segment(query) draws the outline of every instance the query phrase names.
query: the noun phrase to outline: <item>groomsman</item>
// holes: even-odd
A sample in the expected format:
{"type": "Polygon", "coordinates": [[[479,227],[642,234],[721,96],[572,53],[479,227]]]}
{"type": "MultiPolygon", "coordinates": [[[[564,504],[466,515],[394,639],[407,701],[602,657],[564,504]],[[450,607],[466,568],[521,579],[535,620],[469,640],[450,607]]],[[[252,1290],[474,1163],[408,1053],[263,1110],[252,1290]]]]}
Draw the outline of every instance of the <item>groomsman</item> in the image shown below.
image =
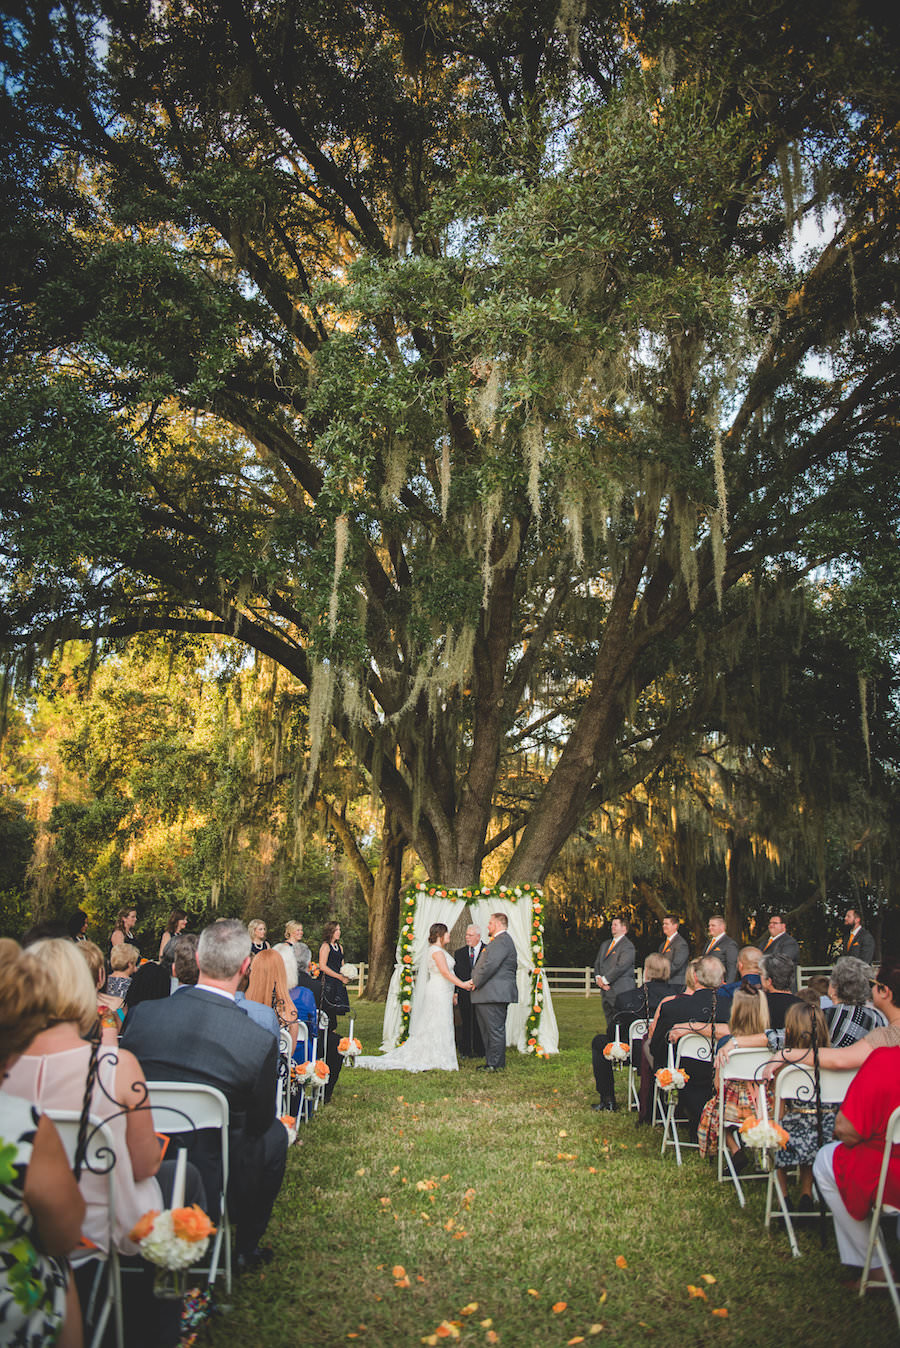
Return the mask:
{"type": "Polygon", "coordinates": [[[861,915],[858,910],[851,908],[846,911],[845,920],[847,931],[845,938],[843,954],[847,956],[853,956],[860,959],[867,964],[873,964],[875,949],[875,937],[861,926],[861,915]]]}
{"type": "Polygon", "coordinates": [[[670,976],[668,981],[673,993],[684,991],[686,970],[690,955],[688,943],[679,933],[679,919],[670,913],[661,921],[664,939],[657,952],[670,961],[670,976]]]}
{"type": "Polygon", "coordinates": [[[611,939],[603,944],[598,952],[594,967],[595,980],[602,993],[602,1002],[607,1024],[611,1022],[615,1009],[616,996],[636,987],[635,972],[635,948],[627,935],[628,925],[624,917],[618,916],[611,921],[611,939]]]}
{"type": "Polygon", "coordinates": [[[702,955],[715,955],[725,967],[725,982],[730,983],[734,981],[736,977],[739,948],[737,942],[727,935],[724,917],[720,914],[715,914],[708,920],[708,929],[709,941],[702,955]]]}
{"type": "MultiPolygon", "coordinates": [[[[485,1051],[479,1026],[472,1007],[470,990],[465,989],[455,989],[455,1000],[459,1013],[459,1023],[456,1028],[457,1051],[461,1057],[482,1057],[485,1051]]],[[[484,947],[479,928],[473,924],[467,928],[465,935],[466,944],[454,953],[454,971],[457,978],[464,982],[471,981],[475,964],[484,947]]]]}
{"type": "Polygon", "coordinates": [[[768,937],[758,943],[758,948],[765,954],[776,954],[791,960],[794,966],[794,974],[792,985],[796,989],[796,966],[799,956],[799,946],[797,940],[787,932],[785,920],[782,914],[773,914],[770,918],[768,926],[768,937]]]}

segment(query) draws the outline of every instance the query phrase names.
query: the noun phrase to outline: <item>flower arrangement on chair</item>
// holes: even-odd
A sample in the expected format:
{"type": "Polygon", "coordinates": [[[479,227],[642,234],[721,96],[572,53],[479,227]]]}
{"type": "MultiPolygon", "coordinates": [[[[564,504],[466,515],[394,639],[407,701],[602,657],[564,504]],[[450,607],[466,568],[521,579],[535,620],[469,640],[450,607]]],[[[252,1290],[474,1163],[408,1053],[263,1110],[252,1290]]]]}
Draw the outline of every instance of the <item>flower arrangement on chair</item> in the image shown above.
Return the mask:
{"type": "Polygon", "coordinates": [[[690,1078],[688,1073],[684,1069],[671,1067],[658,1069],[655,1075],[656,1082],[662,1090],[669,1091],[682,1089],[690,1078]]]}
{"type": "Polygon", "coordinates": [[[198,1205],[176,1207],[162,1211],[150,1210],[141,1217],[130,1233],[130,1239],[138,1245],[141,1255],[158,1269],[154,1284],[154,1295],[164,1299],[182,1299],[186,1290],[186,1271],[203,1257],[216,1228],[198,1205]]]}
{"type": "Polygon", "coordinates": [[[759,1119],[752,1115],[743,1121],[740,1127],[740,1134],[743,1142],[754,1149],[763,1152],[780,1149],[787,1145],[789,1138],[788,1132],[778,1124],[767,1117],[759,1119]]]}
{"type": "Polygon", "coordinates": [[[629,1047],[621,1041],[618,1024],[616,1025],[614,1039],[605,1045],[603,1051],[604,1058],[611,1063],[614,1068],[622,1066],[629,1061],[630,1055],[629,1047]]]}

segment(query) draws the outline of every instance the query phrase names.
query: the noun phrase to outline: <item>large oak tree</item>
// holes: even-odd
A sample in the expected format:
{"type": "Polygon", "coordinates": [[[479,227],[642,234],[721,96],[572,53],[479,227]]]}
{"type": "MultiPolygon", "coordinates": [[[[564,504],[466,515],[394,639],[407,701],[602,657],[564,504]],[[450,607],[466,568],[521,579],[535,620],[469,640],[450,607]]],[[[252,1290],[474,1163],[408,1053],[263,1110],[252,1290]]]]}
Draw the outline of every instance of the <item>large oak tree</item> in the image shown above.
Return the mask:
{"type": "Polygon", "coordinates": [[[898,113],[896,36],[875,6],[831,2],[812,13],[794,5],[537,3],[142,3],[24,4],[3,25],[5,298],[0,639],[18,668],[70,635],[124,636],[142,629],[228,633],[278,663],[309,690],[310,748],[303,791],[313,793],[323,748],[335,734],[347,744],[385,802],[388,867],[375,909],[388,910],[408,844],[438,881],[477,882],[486,856],[503,846],[506,881],[541,881],[584,812],[650,774],[706,715],[716,680],[684,678],[676,700],[659,691],[692,661],[715,673],[737,649],[731,607],[763,624],[770,594],[895,537],[898,495],[896,338],[898,113]]]}

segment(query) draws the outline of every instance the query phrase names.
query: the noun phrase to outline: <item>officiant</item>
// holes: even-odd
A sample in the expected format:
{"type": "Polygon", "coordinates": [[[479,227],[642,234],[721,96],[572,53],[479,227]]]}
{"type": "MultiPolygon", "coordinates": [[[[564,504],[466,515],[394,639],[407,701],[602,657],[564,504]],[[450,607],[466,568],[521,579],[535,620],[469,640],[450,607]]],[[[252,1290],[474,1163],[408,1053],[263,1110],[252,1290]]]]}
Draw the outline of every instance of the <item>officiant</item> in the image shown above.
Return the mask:
{"type": "MultiPolygon", "coordinates": [[[[485,1052],[482,1038],[471,1001],[471,994],[468,990],[458,989],[454,998],[457,1014],[454,1018],[456,1043],[458,1055],[463,1058],[483,1057],[485,1052]]],[[[465,935],[466,944],[454,952],[454,972],[460,981],[470,981],[476,960],[484,947],[480,930],[476,925],[469,925],[465,935]]]]}

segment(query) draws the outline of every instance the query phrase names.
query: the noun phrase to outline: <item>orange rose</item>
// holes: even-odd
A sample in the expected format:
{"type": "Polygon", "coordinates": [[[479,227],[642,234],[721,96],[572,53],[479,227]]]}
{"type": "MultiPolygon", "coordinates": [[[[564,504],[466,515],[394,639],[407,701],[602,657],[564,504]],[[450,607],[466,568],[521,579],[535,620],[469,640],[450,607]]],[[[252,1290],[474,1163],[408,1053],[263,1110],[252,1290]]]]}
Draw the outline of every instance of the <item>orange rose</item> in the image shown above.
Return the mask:
{"type": "Polygon", "coordinates": [[[174,1209],[172,1213],[173,1231],[176,1236],[191,1242],[198,1242],[208,1237],[216,1231],[207,1214],[195,1203],[190,1209],[186,1207],[174,1209]]]}
{"type": "Polygon", "coordinates": [[[350,1047],[350,1042],[349,1037],[345,1036],[339,1040],[338,1049],[339,1052],[346,1052],[350,1047]]]}
{"type": "Polygon", "coordinates": [[[411,964],[412,957],[409,955],[405,955],[403,958],[403,962],[406,964],[411,964]]]}
{"type": "Polygon", "coordinates": [[[140,1218],[130,1233],[129,1238],[131,1241],[137,1244],[151,1232],[154,1225],[155,1219],[159,1214],[158,1210],[150,1210],[140,1218]]]}
{"type": "Polygon", "coordinates": [[[408,1013],[410,1011],[411,1007],[409,1002],[403,1002],[401,1008],[404,1014],[408,1013]]]}
{"type": "Polygon", "coordinates": [[[327,1080],[329,1075],[329,1069],[326,1063],[320,1059],[316,1061],[314,1069],[315,1075],[322,1080],[327,1080]]]}

